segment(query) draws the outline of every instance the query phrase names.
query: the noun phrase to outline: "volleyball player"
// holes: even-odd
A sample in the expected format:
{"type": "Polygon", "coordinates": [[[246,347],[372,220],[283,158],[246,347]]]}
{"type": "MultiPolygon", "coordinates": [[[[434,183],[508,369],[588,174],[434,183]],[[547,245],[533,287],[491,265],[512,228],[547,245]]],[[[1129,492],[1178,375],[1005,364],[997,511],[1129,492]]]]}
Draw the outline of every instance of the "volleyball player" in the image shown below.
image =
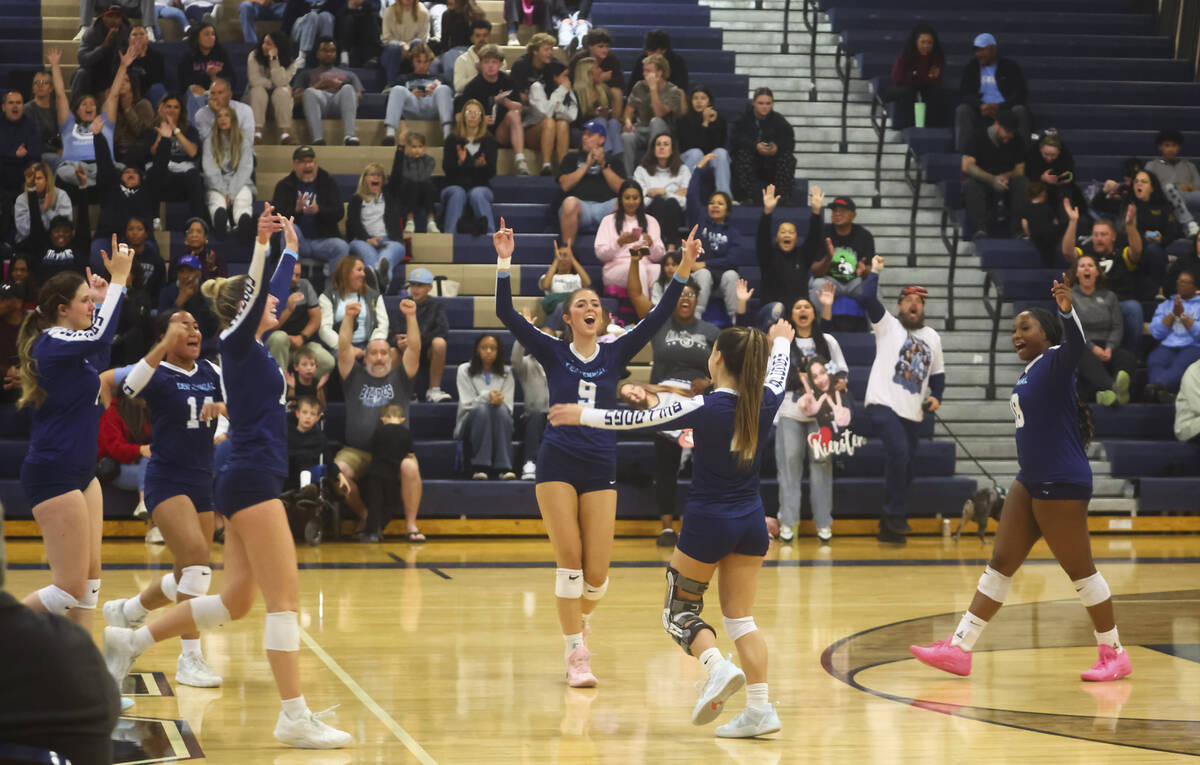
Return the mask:
{"type": "Polygon", "coordinates": [[[41,530],[52,575],[52,583],[26,596],[23,604],[35,611],[64,615],[88,629],[99,598],[101,562],[100,557],[103,515],[100,483],[95,479],[96,449],[101,409],[98,403],[99,370],[106,368],[117,325],[118,310],[133,260],[132,251],[112,236],[112,257],[101,251],[111,283],[87,270],[87,277],[66,270],[50,278],[39,291],[37,309],[23,321],[18,336],[21,386],[20,407],[34,406],[30,446],[20,470],[21,485],[41,530]]]}
{"type": "MultiPolygon", "coordinates": [[[[148,404],[152,425],[151,455],[145,471],[145,503],[174,558],[174,569],[153,582],[137,596],[105,602],[102,613],[110,626],[132,628],[141,626],[149,612],[175,601],[207,595],[211,586],[210,547],[213,532],[212,469],[213,441],[217,415],[224,415],[220,367],[207,360],[199,362],[202,338],[198,323],[189,311],[162,312],[156,319],[158,342],[140,362],[101,374],[107,384],[121,386],[128,396],[141,396],[148,404]]],[[[177,661],[176,682],[195,687],[218,687],[222,681],[203,658],[198,632],[181,635],[181,653],[177,661]]]]}
{"type": "MultiPolygon", "coordinates": [[[[575,427],[548,427],[538,453],[535,494],[556,558],[555,592],[559,619],[564,637],[568,685],[588,688],[598,683],[590,667],[591,655],[584,641],[590,617],[607,588],[616,510],[616,435],[575,427]]],[[[509,269],[514,248],[513,230],[505,227],[503,219],[493,238],[498,257],[496,304],[498,317],[527,351],[545,368],[550,403],[573,403],[610,409],[616,405],[618,383],[629,360],[649,341],[670,316],[702,248],[693,229],[685,244],[682,261],[658,305],[638,324],[612,343],[599,343],[597,338],[605,332],[600,296],[592,289],[576,289],[561,306],[567,332],[563,340],[544,334],[514,311],[509,269]]]]}
{"type": "Polygon", "coordinates": [[[264,275],[270,235],[282,228],[287,243],[271,285],[278,287],[289,285],[299,243],[293,222],[275,215],[269,204],[258,221],[258,238],[247,275],[210,280],[202,286],[224,328],[219,341],[224,391],[230,418],[230,452],[217,477],[214,494],[216,510],[227,519],[224,553],[225,587],[220,595],[203,595],[170,608],[158,619],[135,630],[110,626],[105,629],[104,648],[109,670],[120,683],[137,657],[154,643],[178,635],[212,629],[248,613],[260,587],[267,607],[263,642],[283,705],[273,734],[282,743],[303,748],[336,749],[350,742],[352,736],[329,726],[309,710],[301,690],[299,666],[298,575],[294,544],[282,503],[278,499],[287,471],[286,428],[286,383],[279,368],[261,342],[261,335],[276,323],[275,308],[280,299],[265,288],[264,275]]]}
{"type": "Polygon", "coordinates": [[[751,615],[758,573],[770,543],[759,490],[760,465],[772,422],[783,399],[795,329],[784,319],[772,326],[769,340],[757,329],[741,327],[725,329],[718,336],[707,365],[714,387],[713,393],[688,399],[677,399],[650,410],[617,410],[587,409],[577,404],[557,404],[550,410],[550,422],[557,427],[576,425],[613,430],[644,428],[691,428],[693,433],[693,477],[686,501],[681,533],[666,571],[667,593],[662,616],[665,630],[688,654],[699,658],[708,676],[692,714],[692,722],[700,726],[716,719],[728,697],[746,685],[748,706],[730,722],[715,729],[720,738],[746,738],[777,732],[781,727],[777,712],[768,700],[766,644],[751,615]],[[719,569],[719,599],[726,633],[733,639],[745,672],[719,653],[714,628],[701,618],[704,592],[719,569]]]}
{"type": "Polygon", "coordinates": [[[1019,470],[1005,501],[996,535],[994,551],[969,607],[951,637],[926,646],[910,646],[913,655],[923,663],[965,677],[971,670],[971,651],[984,628],[1006,600],[1014,575],[1037,540],[1042,536],[1068,576],[1093,623],[1100,659],[1080,676],[1086,681],[1113,681],[1129,675],[1132,671],[1129,656],[1120,644],[1109,587],[1093,563],[1087,522],[1088,506],[1092,491],[1092,473],[1084,450],[1092,431],[1089,411],[1076,399],[1076,368],[1087,342],[1072,306],[1072,294],[1065,274],[1053,284],[1053,296],[1059,310],[1058,318],[1042,308],[1022,312],[1013,321],[1012,342],[1019,359],[1028,363],[1010,395],[1010,403],[1015,419],[1019,470]]]}

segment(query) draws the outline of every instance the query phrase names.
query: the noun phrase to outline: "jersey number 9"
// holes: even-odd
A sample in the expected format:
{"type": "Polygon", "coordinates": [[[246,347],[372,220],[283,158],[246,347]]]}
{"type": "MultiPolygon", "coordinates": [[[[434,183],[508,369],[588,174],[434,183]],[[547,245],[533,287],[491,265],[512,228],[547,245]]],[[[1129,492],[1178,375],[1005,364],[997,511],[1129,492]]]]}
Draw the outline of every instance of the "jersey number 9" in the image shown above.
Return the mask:
{"type": "Polygon", "coordinates": [[[596,385],[585,380],[580,380],[578,391],[578,403],[588,407],[594,407],[596,399],[596,385]]]}
{"type": "Polygon", "coordinates": [[[1015,393],[1013,393],[1010,398],[1010,407],[1014,416],[1016,428],[1019,429],[1025,425],[1025,419],[1020,406],[1019,395],[1015,393]]]}

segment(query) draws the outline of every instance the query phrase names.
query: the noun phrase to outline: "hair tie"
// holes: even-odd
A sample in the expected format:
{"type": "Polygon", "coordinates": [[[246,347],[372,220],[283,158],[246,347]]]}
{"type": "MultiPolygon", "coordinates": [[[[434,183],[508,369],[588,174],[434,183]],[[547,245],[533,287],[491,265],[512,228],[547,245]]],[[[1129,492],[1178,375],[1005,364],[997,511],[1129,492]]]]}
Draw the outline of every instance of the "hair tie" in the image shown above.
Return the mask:
{"type": "Polygon", "coordinates": [[[40,306],[35,307],[35,309],[36,314],[42,317],[43,313],[40,306]]]}

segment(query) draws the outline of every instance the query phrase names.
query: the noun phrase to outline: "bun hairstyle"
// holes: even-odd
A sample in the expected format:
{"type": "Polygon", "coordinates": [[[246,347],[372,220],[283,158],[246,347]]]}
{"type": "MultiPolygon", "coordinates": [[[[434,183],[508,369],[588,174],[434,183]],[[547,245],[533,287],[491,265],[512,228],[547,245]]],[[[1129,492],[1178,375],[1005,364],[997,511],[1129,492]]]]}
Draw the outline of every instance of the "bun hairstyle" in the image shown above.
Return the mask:
{"type": "MultiPolygon", "coordinates": [[[[1049,346],[1052,347],[1062,342],[1064,330],[1058,317],[1043,308],[1030,308],[1027,313],[1042,326],[1049,346]]],[[[1089,408],[1075,396],[1078,420],[1078,425],[1082,442],[1085,448],[1094,437],[1094,428],[1089,408]]]]}
{"type": "Polygon", "coordinates": [[[231,324],[241,308],[247,279],[246,275],[240,275],[227,278],[221,277],[211,278],[201,284],[201,293],[212,302],[214,312],[218,317],[222,329],[226,328],[231,324]]]}
{"type": "Polygon", "coordinates": [[[715,349],[721,352],[724,366],[736,379],[739,394],[735,412],[734,430],[731,449],[736,455],[741,468],[746,469],[752,468],[757,452],[763,387],[770,348],[766,335],[756,328],[732,327],[721,331],[716,340],[715,349]]]}
{"type": "Polygon", "coordinates": [[[50,278],[39,290],[36,311],[26,316],[18,332],[17,344],[20,367],[21,393],[17,407],[39,407],[47,397],[47,392],[39,385],[37,363],[32,356],[32,346],[42,332],[57,325],[59,307],[69,306],[74,299],[79,288],[85,281],[83,275],[70,271],[63,271],[50,278]]]}

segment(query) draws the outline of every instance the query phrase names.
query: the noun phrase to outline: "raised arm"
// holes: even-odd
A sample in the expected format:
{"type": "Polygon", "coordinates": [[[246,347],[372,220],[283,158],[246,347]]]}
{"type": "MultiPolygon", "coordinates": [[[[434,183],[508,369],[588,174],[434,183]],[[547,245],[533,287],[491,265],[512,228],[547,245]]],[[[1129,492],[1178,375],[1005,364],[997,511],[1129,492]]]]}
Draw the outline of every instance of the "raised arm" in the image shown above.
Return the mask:
{"type": "Polygon", "coordinates": [[[127,396],[138,396],[152,378],[157,368],[165,357],[169,348],[189,331],[183,323],[172,322],[167,325],[167,330],[160,341],[153,346],[142,359],[135,364],[122,370],[118,370],[114,378],[114,382],[119,384],[127,396]]]}
{"type": "Polygon", "coordinates": [[[626,359],[631,358],[649,341],[666,322],[673,313],[683,287],[687,283],[694,265],[703,251],[702,242],[696,238],[697,228],[693,227],[682,247],[680,264],[658,303],[648,315],[628,332],[615,341],[620,348],[626,359]]]}
{"type": "Polygon", "coordinates": [[[115,126],[117,120],[120,92],[124,83],[128,78],[128,67],[137,57],[137,51],[135,47],[129,46],[124,53],[120,54],[120,63],[113,80],[103,106],[103,113],[109,123],[115,126]]]}
{"type": "Polygon", "coordinates": [[[518,314],[513,306],[510,274],[511,260],[515,248],[514,231],[505,226],[505,220],[501,217],[499,228],[493,236],[493,241],[497,254],[497,268],[496,309],[497,316],[518,341],[536,358],[550,353],[556,340],[544,334],[518,314]]]}
{"type": "Polygon", "coordinates": [[[873,325],[882,320],[887,312],[877,296],[879,276],[884,266],[884,260],[882,256],[874,256],[872,263],[872,270],[862,282],[861,292],[857,299],[858,303],[865,309],[873,325]]]}
{"type": "Polygon", "coordinates": [[[1052,369],[1063,375],[1073,374],[1077,367],[1086,342],[1081,325],[1072,305],[1072,295],[1066,273],[1062,273],[1061,281],[1054,280],[1052,290],[1053,297],[1058,307],[1064,330],[1063,339],[1058,351],[1051,359],[1052,369]]]}
{"type": "Polygon", "coordinates": [[[347,378],[353,369],[357,356],[352,340],[358,316],[362,309],[361,303],[356,302],[350,302],[345,304],[344,315],[338,333],[337,351],[338,371],[343,379],[347,378]]]}
{"type": "MultiPolygon", "coordinates": [[[[236,352],[237,347],[249,348],[257,332],[258,325],[266,305],[268,292],[264,287],[266,261],[270,246],[270,237],[275,233],[284,229],[283,221],[275,214],[271,205],[267,203],[258,222],[258,234],[246,277],[246,286],[242,305],[232,323],[220,335],[221,341],[229,341],[235,344],[230,348],[236,352]]],[[[289,243],[292,258],[296,257],[296,246],[293,241],[295,235],[293,230],[289,243]]]]}
{"type": "Polygon", "coordinates": [[[60,64],[62,55],[61,50],[52,47],[47,53],[47,58],[51,68],[52,81],[55,93],[57,123],[60,128],[68,119],[70,115],[70,104],[65,90],[65,86],[60,64]]]}
{"type": "MultiPolygon", "coordinates": [[[[400,301],[399,309],[406,321],[406,346],[401,358],[401,362],[408,377],[413,378],[418,374],[421,352],[421,336],[418,321],[416,303],[410,299],[400,301]]],[[[431,385],[435,383],[440,384],[440,381],[434,381],[431,385]]]]}
{"type": "Polygon", "coordinates": [[[667,429],[680,429],[693,427],[703,421],[704,400],[701,395],[694,398],[674,397],[662,397],[659,406],[647,410],[615,409],[610,410],[590,408],[579,404],[555,404],[549,412],[549,424],[556,426],[580,425],[604,430],[667,429]]]}

